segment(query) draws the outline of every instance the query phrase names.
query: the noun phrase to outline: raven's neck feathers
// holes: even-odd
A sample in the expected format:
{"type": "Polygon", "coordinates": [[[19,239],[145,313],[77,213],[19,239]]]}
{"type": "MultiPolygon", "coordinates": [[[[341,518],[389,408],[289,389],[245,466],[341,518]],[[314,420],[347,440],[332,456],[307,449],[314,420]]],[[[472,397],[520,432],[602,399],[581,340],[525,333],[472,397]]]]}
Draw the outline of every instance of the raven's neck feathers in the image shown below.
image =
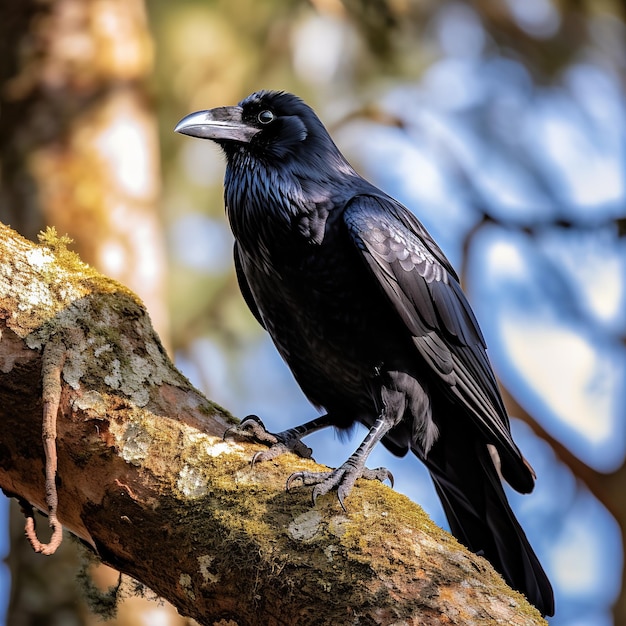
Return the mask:
{"type": "Polygon", "coordinates": [[[235,239],[260,242],[265,240],[279,244],[283,237],[291,237],[296,232],[311,243],[321,243],[327,218],[331,211],[340,209],[355,193],[361,192],[370,185],[358,175],[327,135],[326,141],[313,142],[310,136],[306,160],[299,158],[297,153],[288,154],[283,159],[269,158],[243,147],[228,152],[225,182],[225,201],[227,213],[235,239]]]}

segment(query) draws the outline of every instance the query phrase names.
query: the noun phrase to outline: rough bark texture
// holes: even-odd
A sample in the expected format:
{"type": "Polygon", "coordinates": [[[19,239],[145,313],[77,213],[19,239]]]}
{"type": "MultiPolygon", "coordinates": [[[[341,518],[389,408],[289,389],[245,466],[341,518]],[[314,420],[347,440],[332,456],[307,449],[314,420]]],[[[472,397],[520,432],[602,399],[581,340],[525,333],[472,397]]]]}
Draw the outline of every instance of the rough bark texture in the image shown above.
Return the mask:
{"type": "Polygon", "coordinates": [[[307,488],[285,494],[284,481],[291,471],[316,468],[314,462],[290,456],[251,468],[249,460],[256,447],[221,439],[232,418],[197,392],[169,361],[140,301],[121,285],[103,277],[84,264],[50,233],[37,247],[0,224],[0,487],[47,512],[42,425],[44,406],[57,399],[58,519],[110,564],[136,578],[202,624],[538,624],[545,623],[520,595],[510,590],[486,561],[467,552],[450,536],[431,523],[418,506],[383,485],[360,482],[347,502],[348,512],[344,514],[331,494],[312,507],[307,488]]]}

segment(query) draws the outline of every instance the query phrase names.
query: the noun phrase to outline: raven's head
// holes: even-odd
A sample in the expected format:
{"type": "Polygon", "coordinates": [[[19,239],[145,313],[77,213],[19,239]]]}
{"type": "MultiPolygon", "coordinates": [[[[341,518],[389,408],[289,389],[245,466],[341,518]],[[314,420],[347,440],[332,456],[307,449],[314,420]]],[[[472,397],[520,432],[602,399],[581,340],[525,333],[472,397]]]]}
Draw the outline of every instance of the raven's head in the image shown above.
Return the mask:
{"type": "Polygon", "coordinates": [[[176,132],[196,137],[211,139],[222,146],[228,158],[243,150],[261,159],[276,159],[283,160],[292,156],[297,156],[306,144],[307,154],[318,154],[330,151],[334,153],[338,151],[323,125],[312,109],[299,98],[289,93],[274,91],[259,91],[248,96],[236,106],[222,107],[190,114],[181,120],[175,128],[176,132]]]}

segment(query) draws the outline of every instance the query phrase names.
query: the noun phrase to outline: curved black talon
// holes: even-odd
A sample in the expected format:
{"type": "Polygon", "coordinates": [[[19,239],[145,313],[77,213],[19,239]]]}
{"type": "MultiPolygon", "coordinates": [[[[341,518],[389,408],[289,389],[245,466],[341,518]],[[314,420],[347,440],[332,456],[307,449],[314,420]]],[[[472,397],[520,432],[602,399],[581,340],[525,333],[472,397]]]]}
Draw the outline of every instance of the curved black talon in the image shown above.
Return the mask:
{"type": "Polygon", "coordinates": [[[271,460],[283,454],[292,452],[304,458],[312,458],[312,449],[301,441],[301,437],[327,426],[325,415],[301,426],[277,433],[268,432],[262,420],[252,413],[242,420],[238,425],[228,428],[223,435],[224,440],[228,437],[238,437],[247,441],[258,443],[267,446],[267,449],[256,452],[251,459],[251,467],[260,462],[271,460]]]}
{"type": "Polygon", "coordinates": [[[285,453],[296,451],[282,442],[276,435],[277,442],[272,445],[267,449],[258,451],[254,454],[251,460],[251,467],[254,467],[256,462],[262,462],[271,460],[285,453]]]}
{"type": "Polygon", "coordinates": [[[372,470],[365,468],[361,477],[370,480],[378,480],[381,482],[388,480],[392,489],[394,488],[395,482],[393,474],[385,467],[380,467],[372,470]]]}
{"type": "Polygon", "coordinates": [[[252,457],[250,463],[251,470],[253,467],[254,469],[254,466],[260,455],[261,455],[262,451],[257,451],[252,457]]]}
{"type": "Polygon", "coordinates": [[[250,414],[244,418],[237,424],[227,428],[223,435],[223,441],[229,436],[239,434],[237,431],[244,425],[246,421],[250,420],[256,422],[261,428],[266,429],[262,421],[258,416],[254,414],[250,414]]]}
{"type": "Polygon", "coordinates": [[[308,486],[315,485],[330,477],[333,472],[332,471],[322,472],[315,472],[299,471],[291,474],[288,478],[286,482],[285,488],[287,492],[290,492],[293,482],[298,479],[302,480],[302,486],[308,486]]]}
{"type": "Polygon", "coordinates": [[[302,477],[303,472],[297,472],[293,473],[287,478],[285,486],[285,491],[290,494],[291,490],[292,484],[294,480],[301,479],[302,477]]]}
{"type": "Polygon", "coordinates": [[[253,441],[271,446],[279,443],[279,439],[274,434],[269,432],[260,418],[255,415],[248,415],[238,425],[228,428],[223,436],[223,440],[228,436],[238,436],[249,441],[253,441]]]}
{"type": "Polygon", "coordinates": [[[391,472],[383,467],[371,470],[367,468],[361,470],[351,463],[347,462],[333,471],[319,472],[300,471],[292,474],[287,479],[285,488],[289,493],[295,480],[301,480],[304,487],[314,485],[312,492],[312,501],[315,506],[318,497],[335,489],[341,507],[346,511],[344,500],[350,493],[357,479],[376,480],[380,481],[389,480],[393,489],[394,483],[394,478],[391,472]]]}

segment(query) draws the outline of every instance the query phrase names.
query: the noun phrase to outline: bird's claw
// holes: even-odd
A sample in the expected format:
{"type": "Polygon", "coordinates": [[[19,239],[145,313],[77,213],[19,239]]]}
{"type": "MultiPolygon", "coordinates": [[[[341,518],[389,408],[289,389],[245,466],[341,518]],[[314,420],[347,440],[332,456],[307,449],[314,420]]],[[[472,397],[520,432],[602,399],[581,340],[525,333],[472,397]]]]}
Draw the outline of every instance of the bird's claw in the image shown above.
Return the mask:
{"type": "Polygon", "coordinates": [[[233,436],[269,446],[267,450],[261,450],[255,453],[251,461],[252,467],[258,462],[271,460],[283,454],[292,452],[304,458],[312,458],[312,450],[298,438],[289,431],[275,434],[268,431],[260,418],[255,415],[249,415],[238,425],[230,428],[224,433],[223,438],[233,436]]]}
{"type": "Polygon", "coordinates": [[[371,469],[365,468],[362,473],[361,478],[369,480],[377,480],[381,482],[388,480],[392,489],[394,488],[395,482],[393,474],[385,467],[378,467],[380,468],[371,469]]]}
{"type": "Polygon", "coordinates": [[[325,472],[314,472],[302,471],[291,474],[286,483],[286,490],[290,491],[295,481],[300,480],[304,486],[314,486],[312,493],[312,500],[314,505],[318,497],[336,489],[339,502],[343,510],[347,511],[343,501],[350,493],[357,479],[361,478],[380,481],[389,480],[393,489],[394,479],[390,471],[383,467],[372,470],[346,463],[334,470],[325,472]]]}
{"type": "Polygon", "coordinates": [[[268,461],[273,459],[283,454],[292,451],[281,442],[277,442],[269,447],[268,449],[259,451],[254,454],[251,460],[251,466],[254,467],[255,463],[260,462],[268,461]]]}
{"type": "Polygon", "coordinates": [[[263,444],[270,446],[278,443],[277,437],[272,433],[268,431],[260,418],[255,415],[248,415],[238,425],[230,427],[224,432],[223,439],[233,436],[263,444]]]}

